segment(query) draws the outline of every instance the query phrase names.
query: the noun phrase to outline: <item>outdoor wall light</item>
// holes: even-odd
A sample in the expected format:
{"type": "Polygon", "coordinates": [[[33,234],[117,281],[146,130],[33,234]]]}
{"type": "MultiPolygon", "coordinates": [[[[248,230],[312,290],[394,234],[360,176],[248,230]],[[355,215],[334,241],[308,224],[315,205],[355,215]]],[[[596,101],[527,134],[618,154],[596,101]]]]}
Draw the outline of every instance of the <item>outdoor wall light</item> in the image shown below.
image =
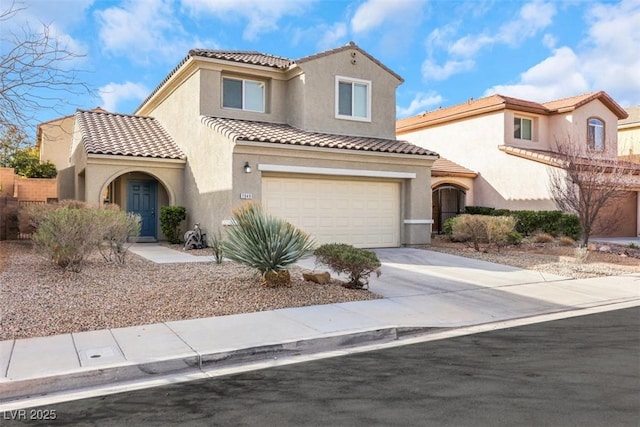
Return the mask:
{"type": "Polygon", "coordinates": [[[250,162],[245,162],[244,168],[244,172],[247,173],[247,174],[252,172],[252,169],[249,163],[250,162]]]}

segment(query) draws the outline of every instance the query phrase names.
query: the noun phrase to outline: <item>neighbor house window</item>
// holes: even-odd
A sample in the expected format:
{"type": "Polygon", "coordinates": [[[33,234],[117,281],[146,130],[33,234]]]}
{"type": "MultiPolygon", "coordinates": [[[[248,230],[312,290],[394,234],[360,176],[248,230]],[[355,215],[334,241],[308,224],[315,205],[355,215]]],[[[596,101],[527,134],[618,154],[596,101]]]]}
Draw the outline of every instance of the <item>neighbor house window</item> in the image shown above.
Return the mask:
{"type": "Polygon", "coordinates": [[[519,117],[514,117],[514,138],[516,139],[527,140],[532,141],[532,120],[530,119],[519,117]]]}
{"type": "Polygon", "coordinates": [[[265,82],[242,79],[228,78],[223,78],[223,96],[222,104],[224,108],[228,108],[239,109],[248,111],[261,112],[265,111],[265,82]]]}
{"type": "Polygon", "coordinates": [[[336,117],[341,118],[356,120],[370,121],[371,115],[371,82],[369,81],[339,77],[336,77],[336,117]]]}
{"type": "Polygon", "coordinates": [[[588,143],[588,148],[591,150],[600,151],[604,150],[605,129],[604,122],[597,118],[588,118],[588,131],[587,135],[588,143]]]}

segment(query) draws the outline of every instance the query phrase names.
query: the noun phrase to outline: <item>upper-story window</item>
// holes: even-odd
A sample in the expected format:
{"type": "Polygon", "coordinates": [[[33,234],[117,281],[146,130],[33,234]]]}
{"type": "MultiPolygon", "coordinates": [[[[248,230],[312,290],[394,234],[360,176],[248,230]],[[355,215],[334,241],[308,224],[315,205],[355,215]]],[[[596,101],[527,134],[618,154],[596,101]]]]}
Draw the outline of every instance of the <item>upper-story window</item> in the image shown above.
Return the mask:
{"type": "Polygon", "coordinates": [[[533,122],[530,118],[516,117],[514,119],[514,139],[529,140],[529,141],[533,140],[533,122]]]}
{"type": "Polygon", "coordinates": [[[336,117],[344,119],[367,121],[371,121],[371,82],[369,81],[350,78],[337,76],[336,79],[336,117]]]}
{"type": "Polygon", "coordinates": [[[260,81],[224,77],[223,80],[223,89],[222,104],[224,108],[231,108],[257,112],[265,112],[265,83],[260,81]]]}
{"type": "Polygon", "coordinates": [[[605,126],[603,121],[597,118],[588,118],[588,130],[587,134],[588,144],[588,148],[591,150],[600,151],[604,150],[605,145],[605,126]]]}

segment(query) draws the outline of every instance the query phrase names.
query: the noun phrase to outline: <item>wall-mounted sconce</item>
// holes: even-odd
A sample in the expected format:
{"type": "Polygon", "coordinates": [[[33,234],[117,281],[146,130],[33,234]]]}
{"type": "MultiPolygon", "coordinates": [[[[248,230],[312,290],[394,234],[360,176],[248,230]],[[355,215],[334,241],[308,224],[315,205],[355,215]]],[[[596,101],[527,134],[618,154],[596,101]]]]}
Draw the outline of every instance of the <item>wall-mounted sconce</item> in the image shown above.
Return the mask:
{"type": "Polygon", "coordinates": [[[249,163],[250,162],[245,162],[244,168],[244,172],[247,173],[247,174],[252,172],[252,169],[249,163]]]}

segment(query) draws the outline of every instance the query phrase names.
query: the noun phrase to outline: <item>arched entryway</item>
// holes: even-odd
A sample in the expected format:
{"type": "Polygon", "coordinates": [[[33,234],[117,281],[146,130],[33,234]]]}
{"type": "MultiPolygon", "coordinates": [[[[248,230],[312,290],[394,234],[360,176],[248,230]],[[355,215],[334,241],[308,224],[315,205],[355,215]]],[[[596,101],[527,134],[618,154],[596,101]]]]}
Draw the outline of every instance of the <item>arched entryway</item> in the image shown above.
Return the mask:
{"type": "Polygon", "coordinates": [[[434,221],[433,231],[439,234],[443,232],[442,226],[446,220],[459,214],[464,212],[465,208],[466,191],[464,188],[454,184],[447,183],[436,186],[432,191],[432,217],[434,221]]]}
{"type": "Polygon", "coordinates": [[[139,240],[158,240],[159,236],[159,206],[170,205],[170,194],[162,183],[155,177],[144,172],[132,171],[123,174],[110,181],[103,189],[101,202],[105,204],[116,204],[127,211],[140,215],[142,220],[139,240]]]}

